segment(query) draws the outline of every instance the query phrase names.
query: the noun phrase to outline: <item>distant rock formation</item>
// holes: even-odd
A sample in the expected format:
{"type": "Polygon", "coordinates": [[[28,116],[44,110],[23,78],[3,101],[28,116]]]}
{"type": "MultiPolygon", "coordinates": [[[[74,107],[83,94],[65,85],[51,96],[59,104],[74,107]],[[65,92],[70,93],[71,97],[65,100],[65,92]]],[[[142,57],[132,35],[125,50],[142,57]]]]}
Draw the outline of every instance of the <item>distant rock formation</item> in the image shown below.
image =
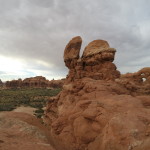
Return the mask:
{"type": "Polygon", "coordinates": [[[3,83],[1,79],[0,80],[0,87],[3,87],[3,83]]]}
{"type": "Polygon", "coordinates": [[[22,87],[26,87],[41,88],[46,88],[48,86],[48,82],[50,81],[46,80],[46,78],[41,76],[37,76],[37,77],[28,78],[24,79],[22,83],[22,87]]]}
{"type": "Polygon", "coordinates": [[[20,88],[22,85],[22,79],[17,79],[19,80],[6,81],[5,85],[6,87],[7,88],[20,88]]]}
{"type": "Polygon", "coordinates": [[[48,80],[44,77],[40,76],[36,76],[36,77],[27,78],[23,80],[21,79],[9,81],[7,81],[5,85],[6,85],[6,88],[62,88],[63,84],[65,80],[64,79],[60,80],[52,80],[50,81],[48,80]]]}
{"type": "Polygon", "coordinates": [[[47,104],[47,107],[45,112],[44,121],[50,128],[51,139],[53,139],[56,149],[61,150],[150,150],[150,93],[142,92],[139,91],[139,86],[149,86],[149,68],[143,69],[134,74],[120,75],[120,72],[116,68],[115,64],[112,64],[116,50],[112,48],[110,48],[108,42],[103,40],[96,40],[90,43],[85,49],[81,58],[79,56],[82,41],[80,37],[74,37],[68,44],[65,49],[64,56],[65,65],[69,68],[69,73],[65,82],[63,89],[59,95],[50,99],[47,104]],[[129,86],[133,84],[133,88],[129,86]]]}

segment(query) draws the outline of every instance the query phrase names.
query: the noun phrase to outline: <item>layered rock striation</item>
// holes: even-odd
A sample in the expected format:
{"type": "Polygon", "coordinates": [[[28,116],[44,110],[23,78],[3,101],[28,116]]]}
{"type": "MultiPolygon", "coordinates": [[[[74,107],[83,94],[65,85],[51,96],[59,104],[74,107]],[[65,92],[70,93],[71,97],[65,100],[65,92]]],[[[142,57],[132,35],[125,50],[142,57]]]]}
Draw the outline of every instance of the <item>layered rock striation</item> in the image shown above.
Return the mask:
{"type": "MultiPolygon", "coordinates": [[[[44,121],[50,128],[50,132],[56,149],[60,150],[149,150],[150,148],[150,93],[139,93],[139,91],[128,88],[125,83],[129,83],[130,82],[149,85],[149,78],[146,70],[144,77],[147,79],[143,83],[140,78],[134,78],[131,74],[127,80],[127,75],[121,76],[119,70],[118,72],[115,65],[113,62],[116,50],[112,48],[110,48],[108,42],[101,40],[96,40],[88,44],[88,45],[85,49],[81,58],[79,56],[82,41],[80,37],[74,37],[68,44],[65,49],[64,58],[65,63],[69,70],[63,89],[59,95],[50,99],[47,104],[47,107],[45,112],[44,121]],[[135,82],[131,80],[135,79],[135,82]]],[[[143,77],[143,69],[136,73],[143,77]]]]}

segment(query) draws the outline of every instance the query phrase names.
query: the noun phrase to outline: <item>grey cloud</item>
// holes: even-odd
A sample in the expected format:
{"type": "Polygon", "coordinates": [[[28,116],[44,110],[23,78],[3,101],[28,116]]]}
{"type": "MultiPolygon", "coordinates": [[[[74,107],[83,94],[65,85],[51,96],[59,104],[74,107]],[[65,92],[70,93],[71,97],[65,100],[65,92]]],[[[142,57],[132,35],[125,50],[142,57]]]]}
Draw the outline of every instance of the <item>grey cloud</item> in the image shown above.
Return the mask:
{"type": "Polygon", "coordinates": [[[117,0],[77,0],[14,0],[0,0],[0,20],[1,18],[0,27],[0,46],[1,44],[0,54],[10,56],[16,59],[23,59],[27,62],[30,62],[31,66],[38,69],[50,70],[55,74],[54,72],[61,72],[64,76],[67,71],[63,62],[63,51],[67,43],[73,36],[80,35],[83,39],[82,51],[89,42],[96,39],[103,39],[108,41],[111,47],[117,48],[116,58],[115,62],[120,70],[123,72],[134,71],[138,68],[146,66],[150,63],[150,59],[146,59],[144,62],[139,60],[143,60],[146,56],[150,56],[150,51],[148,50],[150,46],[149,40],[150,24],[149,20],[150,10],[148,7],[150,5],[150,1],[146,0],[133,0],[131,1],[117,0]],[[35,63],[38,60],[44,61],[54,66],[50,68],[45,68],[35,63]]]}
{"type": "Polygon", "coordinates": [[[43,1],[39,0],[31,0],[33,1],[29,0],[28,1],[28,3],[34,5],[32,6],[36,5],[35,6],[47,8],[48,6],[48,8],[54,6],[55,2],[55,0],[41,0],[43,1]]]}

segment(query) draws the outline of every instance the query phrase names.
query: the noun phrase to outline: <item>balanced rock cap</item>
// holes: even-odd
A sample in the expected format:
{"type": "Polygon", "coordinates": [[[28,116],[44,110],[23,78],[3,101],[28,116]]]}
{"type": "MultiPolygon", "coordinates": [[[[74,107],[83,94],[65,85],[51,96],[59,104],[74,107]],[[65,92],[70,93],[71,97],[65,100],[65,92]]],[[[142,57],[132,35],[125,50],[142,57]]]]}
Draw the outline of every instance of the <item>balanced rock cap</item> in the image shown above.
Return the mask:
{"type": "Polygon", "coordinates": [[[92,55],[106,51],[107,52],[115,52],[117,51],[113,48],[110,48],[110,47],[107,41],[103,40],[95,40],[91,42],[85,47],[85,49],[83,53],[83,57],[87,57],[92,55]]]}
{"type": "Polygon", "coordinates": [[[78,59],[79,57],[80,50],[81,48],[82,40],[80,36],[78,36],[73,38],[72,37],[72,41],[71,39],[70,41],[66,46],[64,52],[64,60],[73,59],[78,59]]]}

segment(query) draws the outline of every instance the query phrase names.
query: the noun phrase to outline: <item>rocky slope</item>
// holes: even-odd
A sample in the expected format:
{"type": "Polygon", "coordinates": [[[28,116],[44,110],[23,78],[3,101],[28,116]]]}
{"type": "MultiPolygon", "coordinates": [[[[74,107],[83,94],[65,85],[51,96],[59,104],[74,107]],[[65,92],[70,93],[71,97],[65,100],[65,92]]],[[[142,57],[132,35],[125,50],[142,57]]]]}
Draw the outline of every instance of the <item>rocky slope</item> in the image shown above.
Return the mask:
{"type": "Polygon", "coordinates": [[[141,70],[134,74],[119,75],[120,73],[113,62],[116,50],[110,47],[107,41],[101,40],[96,40],[88,44],[83,53],[82,57],[79,56],[82,41],[81,37],[74,37],[67,45],[64,52],[64,61],[69,70],[69,72],[61,93],[56,97],[51,98],[48,103],[45,113],[44,121],[50,128],[50,132],[54,142],[56,149],[60,150],[149,150],[150,148],[150,84],[149,80],[150,76],[149,68],[141,70]]]}
{"type": "Polygon", "coordinates": [[[32,149],[40,150],[54,150],[54,149],[50,144],[50,139],[48,138],[49,136],[46,128],[42,125],[40,121],[33,116],[25,113],[11,112],[0,112],[0,150],[34,150],[32,149]]]}

